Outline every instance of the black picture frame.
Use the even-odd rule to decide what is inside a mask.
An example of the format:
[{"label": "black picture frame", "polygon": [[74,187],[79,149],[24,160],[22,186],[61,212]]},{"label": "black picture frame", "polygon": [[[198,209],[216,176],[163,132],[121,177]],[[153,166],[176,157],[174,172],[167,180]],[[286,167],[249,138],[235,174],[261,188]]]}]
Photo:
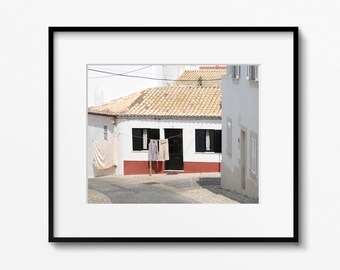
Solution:
[{"label": "black picture frame", "polygon": [[[298,169],[299,163],[299,70],[299,44],[298,27],[289,26],[287,27],[59,27],[49,27],[48,32],[48,83],[49,121],[48,125],[49,163],[48,208],[48,241],[51,242],[299,242],[299,173]],[[284,32],[293,34],[293,61],[294,65],[293,76],[294,89],[293,100],[293,127],[294,129],[293,142],[294,153],[293,170],[294,177],[293,182],[293,237],[137,237],[56,237],[54,233],[55,210],[54,181],[54,117],[55,113],[54,108],[54,38],[56,33],[65,32],[72,32],[76,33],[85,32],[158,32],[247,32],[251,33],[270,32]]]}]

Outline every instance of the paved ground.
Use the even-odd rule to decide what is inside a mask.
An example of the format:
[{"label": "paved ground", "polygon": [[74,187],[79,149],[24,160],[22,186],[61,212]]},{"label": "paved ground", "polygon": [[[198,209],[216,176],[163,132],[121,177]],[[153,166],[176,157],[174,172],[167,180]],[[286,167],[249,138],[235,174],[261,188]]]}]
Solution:
[{"label": "paved ground", "polygon": [[145,175],[123,176],[88,178],[88,202],[91,203],[224,203],[228,204],[241,203],[258,203],[255,200],[224,190],[220,188],[220,173],[197,173],[199,174],[157,175]]}]

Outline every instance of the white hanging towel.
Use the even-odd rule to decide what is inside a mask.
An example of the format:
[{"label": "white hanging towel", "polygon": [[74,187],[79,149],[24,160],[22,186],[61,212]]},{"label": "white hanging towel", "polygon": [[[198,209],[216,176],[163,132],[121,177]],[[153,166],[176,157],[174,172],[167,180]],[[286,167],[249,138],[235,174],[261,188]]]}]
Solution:
[{"label": "white hanging towel", "polygon": [[114,166],[114,141],[112,140],[105,140],[101,141],[94,141],[93,146],[94,144],[94,149],[95,165],[97,169],[106,169],[110,168]]},{"label": "white hanging towel", "polygon": [[164,161],[169,160],[169,146],[168,139],[160,139],[159,142],[159,159],[160,161]]}]

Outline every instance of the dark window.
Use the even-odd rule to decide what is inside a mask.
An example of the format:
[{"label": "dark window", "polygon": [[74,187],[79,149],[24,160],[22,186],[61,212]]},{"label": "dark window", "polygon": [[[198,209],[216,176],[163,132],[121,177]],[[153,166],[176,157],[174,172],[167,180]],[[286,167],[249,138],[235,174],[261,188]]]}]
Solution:
[{"label": "dark window", "polygon": [[222,137],[221,136],[221,130],[210,130],[196,129],[195,137],[196,139],[196,152],[212,152],[221,153],[221,146],[222,142],[221,141]]},{"label": "dark window", "polygon": [[149,145],[150,139],[159,139],[160,137],[160,133],[159,129],[150,129],[136,128],[132,128],[132,132],[133,150],[136,151],[147,150]]},{"label": "dark window", "polygon": [[256,65],[250,65],[248,66],[247,67],[247,80],[254,81],[258,81],[258,66]]},{"label": "dark window", "polygon": [[239,79],[240,75],[240,66],[238,65],[232,65],[228,67],[229,69],[229,77],[233,79]]},{"label": "dark window", "polygon": [[108,128],[105,124],[104,127],[104,140],[108,140]]},{"label": "dark window", "polygon": [[133,150],[139,151],[137,150],[143,150],[143,129],[139,129],[133,128],[132,131],[133,148]]},{"label": "dark window", "polygon": [[222,137],[221,135],[222,131],[220,130],[215,130],[214,133],[214,149],[216,153],[221,153],[222,145]]},{"label": "dark window", "polygon": [[196,152],[205,152],[206,150],[206,130],[196,129]]}]

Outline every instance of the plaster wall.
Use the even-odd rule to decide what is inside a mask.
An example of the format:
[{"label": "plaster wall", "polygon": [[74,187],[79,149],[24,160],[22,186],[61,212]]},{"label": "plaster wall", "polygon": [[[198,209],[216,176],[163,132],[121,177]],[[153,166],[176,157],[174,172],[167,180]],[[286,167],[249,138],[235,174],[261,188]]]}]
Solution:
[{"label": "plaster wall", "polygon": [[[247,74],[247,65],[241,65],[240,70],[240,75],[239,79],[233,79],[228,76],[224,76],[222,80],[222,151],[221,174],[221,186],[226,189],[238,192],[253,198],[258,198],[259,175],[258,174],[258,163],[257,166],[257,175],[255,176],[250,173],[250,135],[257,137],[257,156],[256,160],[258,161],[259,143],[258,137],[259,133],[259,82],[248,81],[246,78]],[[241,183],[241,148],[240,144],[241,136],[241,130],[245,132],[245,150],[246,154],[245,163],[245,187],[243,190]],[[232,147],[231,156],[227,154],[227,119],[232,119]]]},{"label": "plaster wall", "polygon": [[206,119],[202,120],[198,119],[162,119],[140,118],[117,118],[115,125],[111,122],[111,117],[89,115],[88,120],[88,165],[88,177],[99,176],[98,172],[94,171],[93,140],[99,140],[103,139],[103,126],[108,124],[109,138],[113,138],[113,135],[117,136],[118,148],[118,165],[116,171],[103,172],[104,174],[108,174],[124,175],[124,161],[148,161],[148,151],[132,151],[132,128],[156,128],[160,129],[160,139],[164,138],[164,129],[183,129],[183,162],[203,162],[210,163],[214,166],[221,161],[222,154],[209,152],[203,153],[199,153],[195,152],[195,129],[222,129],[221,120],[217,119]]}]

